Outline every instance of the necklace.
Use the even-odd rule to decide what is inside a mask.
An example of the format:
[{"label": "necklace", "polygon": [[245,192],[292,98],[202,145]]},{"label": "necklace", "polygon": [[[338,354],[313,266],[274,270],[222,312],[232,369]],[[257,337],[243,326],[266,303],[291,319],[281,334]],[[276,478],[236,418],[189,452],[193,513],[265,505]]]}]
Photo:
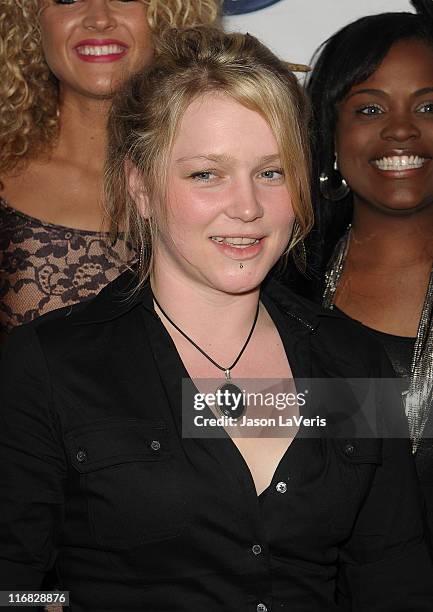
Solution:
[{"label": "necklace", "polygon": [[216,367],[220,370],[224,372],[226,382],[217,389],[217,400],[216,404],[220,413],[224,416],[236,419],[240,418],[245,412],[245,404],[242,390],[232,382],[231,375],[231,370],[236,366],[248,345],[253,333],[258,319],[260,302],[258,302],[253,323],[247,338],[241,350],[232,364],[228,367],[223,367],[214,360],[184,332],[167,314],[154,296],[154,300],[160,311],[173,327],[203,355],[207,359]]},{"label": "necklace", "polygon": [[[408,389],[403,394],[403,400],[409,424],[410,437],[412,441],[412,452],[415,454],[419,447],[424,429],[428,419],[433,402],[433,268],[432,268],[419,323],[412,358]],[[351,225],[336,246],[328,267],[325,277],[325,286],[322,303],[325,308],[333,309],[335,295],[343,270],[349,246],[351,234]]]}]

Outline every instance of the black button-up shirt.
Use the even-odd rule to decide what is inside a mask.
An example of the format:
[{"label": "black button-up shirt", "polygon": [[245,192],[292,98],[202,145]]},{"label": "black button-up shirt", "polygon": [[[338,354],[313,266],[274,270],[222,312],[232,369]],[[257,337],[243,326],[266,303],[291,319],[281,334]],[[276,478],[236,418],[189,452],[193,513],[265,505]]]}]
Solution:
[{"label": "black button-up shirt", "polygon": [[[6,349],[1,367],[0,560],[0,589],[38,589],[47,571],[55,564],[62,588],[70,590],[73,612],[187,612],[323,612],[339,610],[358,612],[412,612],[433,610],[433,571],[423,538],[423,522],[414,467],[407,440],[294,439],[277,468],[268,489],[257,497],[252,477],[238,449],[230,439],[184,439],[181,434],[181,381],[187,374],[172,341],[154,311],[149,285],[131,299],[124,299],[132,279],[126,273],[90,302],[45,317],[15,331]],[[272,284],[262,299],[279,330],[295,377],[388,377],[390,369],[376,345],[357,325],[315,306]]]}]

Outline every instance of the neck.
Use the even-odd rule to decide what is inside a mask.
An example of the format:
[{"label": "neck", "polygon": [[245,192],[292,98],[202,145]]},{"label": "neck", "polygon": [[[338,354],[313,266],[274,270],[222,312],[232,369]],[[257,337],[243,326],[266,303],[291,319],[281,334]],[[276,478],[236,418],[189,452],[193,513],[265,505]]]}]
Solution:
[{"label": "neck", "polygon": [[238,295],[225,293],[198,283],[193,280],[178,277],[175,272],[170,274],[165,269],[162,275],[156,266],[151,278],[152,290],[162,308],[178,327],[204,349],[208,344],[232,347],[236,347],[244,341],[251,328],[256,312],[260,289],[258,288],[251,292]]},{"label": "neck", "polygon": [[59,137],[55,152],[56,156],[64,158],[81,166],[101,172],[105,156],[107,140],[107,118],[111,100],[89,99],[78,94],[62,96],[60,107],[60,130]]},{"label": "neck", "polygon": [[359,205],[355,202],[351,236],[350,253],[351,258],[356,258],[358,263],[378,267],[404,267],[414,265],[431,265],[433,254],[431,237],[433,230],[433,205],[422,210],[409,214],[402,215],[386,214],[371,207]]}]

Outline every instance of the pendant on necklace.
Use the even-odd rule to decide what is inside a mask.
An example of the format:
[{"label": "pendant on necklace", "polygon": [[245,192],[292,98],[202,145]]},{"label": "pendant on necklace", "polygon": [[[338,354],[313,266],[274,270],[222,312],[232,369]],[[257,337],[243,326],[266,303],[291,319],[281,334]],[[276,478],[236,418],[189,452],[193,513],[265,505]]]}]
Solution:
[{"label": "pendant on necklace", "polygon": [[218,401],[217,405],[218,409],[223,416],[238,419],[245,413],[245,406],[243,393],[241,389],[231,381],[230,369],[226,369],[225,372],[226,382],[217,389],[218,396]]}]

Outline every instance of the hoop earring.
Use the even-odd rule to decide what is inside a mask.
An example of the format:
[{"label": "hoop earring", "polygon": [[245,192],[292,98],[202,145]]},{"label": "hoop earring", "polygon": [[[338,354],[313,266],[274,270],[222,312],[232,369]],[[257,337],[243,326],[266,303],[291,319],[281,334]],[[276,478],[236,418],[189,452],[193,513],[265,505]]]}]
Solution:
[{"label": "hoop earring", "polygon": [[350,188],[345,180],[341,175],[338,169],[337,154],[335,154],[335,159],[333,168],[335,173],[339,175],[341,179],[340,185],[336,188],[332,188],[330,180],[326,173],[322,172],[319,177],[319,185],[322,196],[326,199],[330,201],[336,202],[341,200],[345,198],[350,192]]}]

